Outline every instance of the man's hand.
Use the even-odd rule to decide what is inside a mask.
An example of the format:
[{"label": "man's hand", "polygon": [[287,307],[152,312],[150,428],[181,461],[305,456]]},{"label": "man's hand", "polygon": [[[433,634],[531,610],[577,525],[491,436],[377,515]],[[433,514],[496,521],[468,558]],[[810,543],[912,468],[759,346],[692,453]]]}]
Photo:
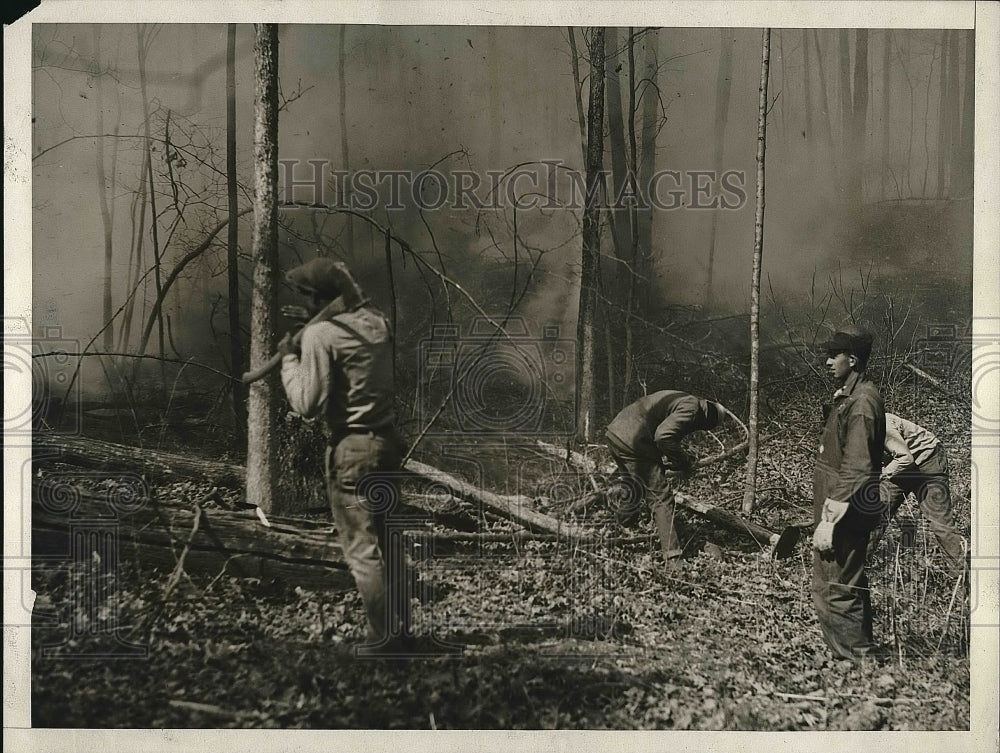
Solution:
[{"label": "man's hand", "polygon": [[835,526],[844,516],[849,508],[849,502],[841,502],[827,498],[824,503],[820,521],[817,525],[813,537],[813,547],[821,552],[830,551],[833,547],[833,535]]},{"label": "man's hand", "polygon": [[293,341],[291,332],[287,332],[277,345],[277,351],[283,359],[287,355],[291,355],[298,356],[300,352],[299,348]]}]

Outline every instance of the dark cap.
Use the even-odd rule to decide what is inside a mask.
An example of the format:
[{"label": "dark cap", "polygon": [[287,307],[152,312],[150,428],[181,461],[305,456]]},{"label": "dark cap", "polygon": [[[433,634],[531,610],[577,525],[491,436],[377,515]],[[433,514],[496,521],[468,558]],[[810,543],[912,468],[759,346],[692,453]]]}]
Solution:
[{"label": "dark cap", "polygon": [[343,262],[324,257],[319,257],[294,268],[286,274],[286,280],[304,294],[316,294],[323,298],[332,299],[343,296],[349,308],[367,300],[348,268]]},{"label": "dark cap", "polygon": [[847,325],[836,331],[831,339],[821,344],[821,348],[830,353],[846,352],[866,362],[873,347],[874,338],[872,334],[853,325]]}]

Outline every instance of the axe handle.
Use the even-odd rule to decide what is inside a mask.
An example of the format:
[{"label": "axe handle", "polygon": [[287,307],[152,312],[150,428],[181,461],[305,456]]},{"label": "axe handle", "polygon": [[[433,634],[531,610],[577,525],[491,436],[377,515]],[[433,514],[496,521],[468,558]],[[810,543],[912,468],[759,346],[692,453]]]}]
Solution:
[{"label": "axe handle", "polygon": [[[292,343],[296,346],[300,345],[304,329],[311,324],[325,320],[335,315],[347,311],[343,297],[338,297],[328,304],[302,327],[295,332],[292,337]],[[243,384],[248,385],[265,377],[281,365],[283,354],[276,353],[261,365],[243,374],[241,380]]]}]

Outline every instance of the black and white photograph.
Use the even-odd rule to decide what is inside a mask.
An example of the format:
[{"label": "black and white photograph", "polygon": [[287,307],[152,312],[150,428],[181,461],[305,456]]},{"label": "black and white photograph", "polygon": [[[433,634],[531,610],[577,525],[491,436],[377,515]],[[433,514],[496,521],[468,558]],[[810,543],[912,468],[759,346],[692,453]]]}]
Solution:
[{"label": "black and white photograph", "polygon": [[[558,4],[503,8],[478,3],[256,4],[83,5],[54,1],[5,27],[5,729],[15,749],[88,750],[115,744],[112,729],[140,750],[383,744],[378,732],[422,731],[413,743],[435,749],[563,749],[572,744],[656,750],[671,744],[828,749],[828,731],[881,733],[853,739],[932,750],[996,750],[1000,321],[997,268],[997,6],[980,2]],[[250,744],[224,731],[255,730]]]}]

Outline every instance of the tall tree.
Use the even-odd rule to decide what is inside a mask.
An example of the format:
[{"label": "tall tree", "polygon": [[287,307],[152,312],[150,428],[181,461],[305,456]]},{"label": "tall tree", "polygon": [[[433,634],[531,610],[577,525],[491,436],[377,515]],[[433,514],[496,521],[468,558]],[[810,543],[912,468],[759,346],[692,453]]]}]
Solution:
[{"label": "tall tree", "polygon": [[939,75],[939,103],[937,163],[936,198],[940,199],[944,198],[946,179],[946,163],[949,139],[948,128],[950,121],[948,114],[947,76],[949,63],[948,58],[950,53],[948,29],[941,32],[941,55]]},{"label": "tall tree", "polygon": [[[648,29],[643,32],[643,42],[644,48],[643,63],[644,73],[639,88],[641,95],[641,123],[639,161],[637,174],[640,186],[649,186],[653,180],[656,170],[656,138],[660,123],[658,73],[658,30]],[[653,249],[652,245],[654,212],[649,208],[639,213],[638,220],[638,236],[640,257],[637,261],[638,278],[632,276],[636,283],[649,278],[649,270],[652,264]],[[645,306],[651,287],[643,284],[635,297],[637,306]]]},{"label": "tall tree", "polygon": [[805,140],[811,140],[813,136],[812,109],[811,82],[810,47],[809,49],[808,29],[802,28],[803,67],[804,97],[804,117],[805,123],[804,134]]},{"label": "tall tree", "polygon": [[884,31],[882,57],[882,112],[881,116],[882,134],[881,142],[882,156],[882,169],[881,182],[883,199],[887,196],[886,182],[890,164],[891,145],[890,137],[891,93],[891,60],[890,56],[892,40],[892,32],[890,28]]},{"label": "tall tree", "polygon": [[848,178],[849,182],[847,193],[849,204],[852,208],[860,207],[863,199],[864,165],[868,107],[868,29],[856,29],[855,38],[855,56],[854,61],[850,145],[851,160]]},{"label": "tall tree", "polygon": [[[726,131],[731,93],[733,40],[731,30],[724,28],[720,30],[720,57],[717,71],[714,122],[713,166],[716,183],[722,171]],[[720,211],[716,210],[711,213],[705,296],[706,303],[711,303],[713,298],[714,266],[718,222]]]},{"label": "tall tree", "polygon": [[949,125],[948,129],[949,141],[949,170],[951,177],[950,186],[952,195],[958,194],[958,185],[961,181],[960,177],[961,167],[961,124],[960,119],[962,110],[960,77],[961,31],[953,28],[949,34],[949,48],[951,52],[949,59],[948,84],[948,107]]},{"label": "tall tree", "polygon": [[745,513],[751,512],[754,506],[759,449],[758,445],[759,427],[758,423],[759,383],[759,342],[760,286],[764,230],[766,129],[767,99],[770,55],[770,29],[765,29],[762,36],[762,57],[759,88],[757,148],[756,156],[757,176],[753,266],[751,285],[750,335],[750,353],[751,357],[749,381],[750,399],[748,426],[749,436],[747,475],[742,508]]},{"label": "tall tree", "polygon": [[840,29],[838,36],[839,62],[838,72],[840,108],[841,119],[840,127],[841,160],[846,163],[851,147],[850,143],[852,115],[853,111],[851,85],[851,65],[848,29]]},{"label": "tall tree", "polygon": [[[608,126],[608,140],[610,149],[612,168],[611,198],[613,209],[610,213],[612,234],[616,252],[619,258],[626,259],[629,255],[632,234],[628,215],[613,203],[622,193],[626,183],[629,164],[625,140],[625,120],[622,104],[622,87],[621,82],[623,65],[619,57],[617,28],[610,27],[605,30],[606,102],[606,114]],[[628,78],[628,85],[633,88],[634,82]]]},{"label": "tall tree", "polygon": [[227,254],[228,304],[233,408],[238,430],[242,435],[246,424],[245,390],[239,379],[244,370],[244,361],[240,323],[238,252],[238,210],[236,143],[236,85],[235,74],[236,24],[230,23],[227,28],[226,88],[227,102],[227,129],[226,148],[228,211],[228,239]]},{"label": "tall tree", "polygon": [[577,335],[576,404],[577,436],[585,442],[589,439],[593,419],[595,347],[595,315],[600,265],[600,218],[602,195],[602,183],[605,81],[605,30],[599,26],[591,30],[588,50],[590,61],[590,75],[587,126],[586,193],[582,224],[582,257]]},{"label": "tall tree", "polygon": [[[105,164],[104,141],[100,136],[104,131],[102,74],[101,69],[101,35],[100,26],[95,25],[93,34],[94,38],[94,84],[96,95],[97,134],[95,156],[96,160],[97,188],[103,229],[104,243],[103,316],[104,324],[111,322],[113,316],[112,297],[113,225],[108,200],[108,190]],[[104,331],[103,344],[106,352],[113,351],[113,326],[107,326]]]},{"label": "tall tree", "polygon": [[974,178],[974,110],[975,84],[975,31],[967,30],[965,40],[964,98],[963,100],[960,145],[962,157],[961,163],[959,195],[968,196],[972,194]]},{"label": "tall tree", "polygon": [[[278,37],[276,24],[254,24],[255,91],[254,106],[254,208],[252,225],[253,273],[253,290],[251,304],[250,354],[251,364],[261,364],[270,357],[275,346],[273,331],[273,307],[278,274],[277,240]],[[279,403],[277,375],[273,374],[250,385],[248,406],[247,501],[268,513],[274,511],[277,505],[275,494],[277,462],[275,441]]]},{"label": "tall tree", "polygon": [[815,48],[819,80],[821,107],[824,124],[824,133],[826,138],[828,155],[831,168],[831,174],[837,182],[838,168],[838,161],[833,139],[832,110],[828,96],[823,56],[818,31],[813,28],[813,40]]},{"label": "tall tree", "polygon": [[[350,171],[349,162],[346,93],[346,25],[341,25],[339,33],[338,64],[339,121],[341,136],[341,169],[346,172]],[[354,238],[353,215],[347,214],[345,218],[346,222],[346,243],[347,253],[351,259],[355,253],[354,244]],[[345,189],[345,194],[342,198],[345,206],[350,206],[350,181],[344,181]]]}]

